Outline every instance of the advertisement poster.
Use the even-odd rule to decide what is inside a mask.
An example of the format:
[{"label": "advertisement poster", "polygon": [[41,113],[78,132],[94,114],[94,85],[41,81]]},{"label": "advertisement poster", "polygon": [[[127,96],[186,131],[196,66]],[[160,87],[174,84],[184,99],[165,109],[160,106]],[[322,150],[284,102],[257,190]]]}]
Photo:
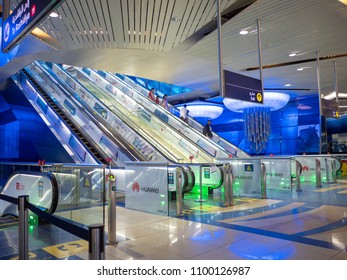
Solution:
[{"label": "advertisement poster", "polygon": [[156,164],[147,163],[143,164],[139,163],[127,163],[126,168],[125,183],[126,187],[125,198],[125,207],[127,208],[155,214],[167,216],[169,212],[168,209],[168,172],[166,164],[154,163]]}]

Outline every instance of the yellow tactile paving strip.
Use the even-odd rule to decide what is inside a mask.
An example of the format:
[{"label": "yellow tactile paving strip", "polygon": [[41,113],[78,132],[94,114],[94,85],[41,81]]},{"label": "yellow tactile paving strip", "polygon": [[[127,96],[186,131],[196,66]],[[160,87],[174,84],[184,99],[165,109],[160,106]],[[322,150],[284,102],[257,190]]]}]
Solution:
[{"label": "yellow tactile paving strip", "polygon": [[55,257],[59,259],[78,254],[84,252],[88,250],[88,242],[84,240],[77,240],[69,242],[54,245],[52,246],[45,247],[42,249]]}]

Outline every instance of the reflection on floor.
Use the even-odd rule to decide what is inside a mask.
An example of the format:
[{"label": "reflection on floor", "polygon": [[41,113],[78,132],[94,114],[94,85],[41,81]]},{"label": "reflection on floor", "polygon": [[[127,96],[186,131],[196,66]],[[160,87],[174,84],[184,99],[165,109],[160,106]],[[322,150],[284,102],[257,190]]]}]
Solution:
[{"label": "reflection on floor", "polygon": [[[185,198],[184,216],[179,218],[159,216],[127,209],[123,207],[117,207],[117,245],[106,245],[106,259],[165,260],[181,260],[185,259],[204,260],[258,260],[346,260],[347,230],[347,181],[339,181],[338,184],[331,184],[318,188],[308,185],[302,186],[302,191],[290,190],[268,190],[267,199],[244,198],[236,199],[233,207],[223,207],[218,204],[199,202]],[[32,229],[29,236],[30,244],[30,259],[88,259],[88,244],[79,238],[69,234],[51,225],[41,225]],[[15,227],[0,228],[0,259],[16,259],[18,235]],[[86,225],[94,222],[93,212],[101,212],[101,210],[82,209],[67,213],[76,217]]]}]

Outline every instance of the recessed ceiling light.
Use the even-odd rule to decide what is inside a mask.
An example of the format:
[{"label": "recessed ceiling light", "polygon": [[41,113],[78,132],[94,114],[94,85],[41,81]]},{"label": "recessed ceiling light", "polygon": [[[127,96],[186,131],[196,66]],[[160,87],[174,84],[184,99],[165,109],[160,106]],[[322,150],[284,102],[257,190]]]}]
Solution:
[{"label": "recessed ceiling light", "polygon": [[284,85],[286,87],[290,87],[292,85],[289,83]]},{"label": "recessed ceiling light", "polygon": [[56,12],[52,12],[49,16],[49,17],[53,17],[54,18],[58,17],[58,14]]},{"label": "recessed ceiling light", "polygon": [[242,30],[238,33],[242,35],[247,35],[249,32],[246,30]]},{"label": "recessed ceiling light", "polygon": [[289,56],[292,57],[296,56],[298,54],[294,53],[290,53]]},{"label": "recessed ceiling light", "polygon": [[303,68],[298,68],[297,71],[303,71],[305,69]]}]

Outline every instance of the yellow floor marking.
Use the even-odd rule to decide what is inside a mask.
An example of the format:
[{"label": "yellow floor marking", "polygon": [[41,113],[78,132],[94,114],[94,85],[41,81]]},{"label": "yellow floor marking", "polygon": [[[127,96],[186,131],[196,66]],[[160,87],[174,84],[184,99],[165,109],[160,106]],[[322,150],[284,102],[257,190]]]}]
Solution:
[{"label": "yellow floor marking", "polygon": [[[31,252],[28,253],[28,258],[31,259],[35,259],[37,256],[35,253]],[[18,260],[19,258],[19,256],[17,256],[10,259],[11,260]]]},{"label": "yellow floor marking", "polygon": [[191,208],[193,210],[197,210],[204,211],[213,212],[223,210],[223,208],[216,206],[203,205],[199,206]]},{"label": "yellow floor marking", "polygon": [[88,250],[88,242],[84,240],[74,240],[76,241],[72,241],[55,245],[51,246],[45,247],[42,249],[44,250],[57,258],[62,258],[70,256],[75,255]]}]

